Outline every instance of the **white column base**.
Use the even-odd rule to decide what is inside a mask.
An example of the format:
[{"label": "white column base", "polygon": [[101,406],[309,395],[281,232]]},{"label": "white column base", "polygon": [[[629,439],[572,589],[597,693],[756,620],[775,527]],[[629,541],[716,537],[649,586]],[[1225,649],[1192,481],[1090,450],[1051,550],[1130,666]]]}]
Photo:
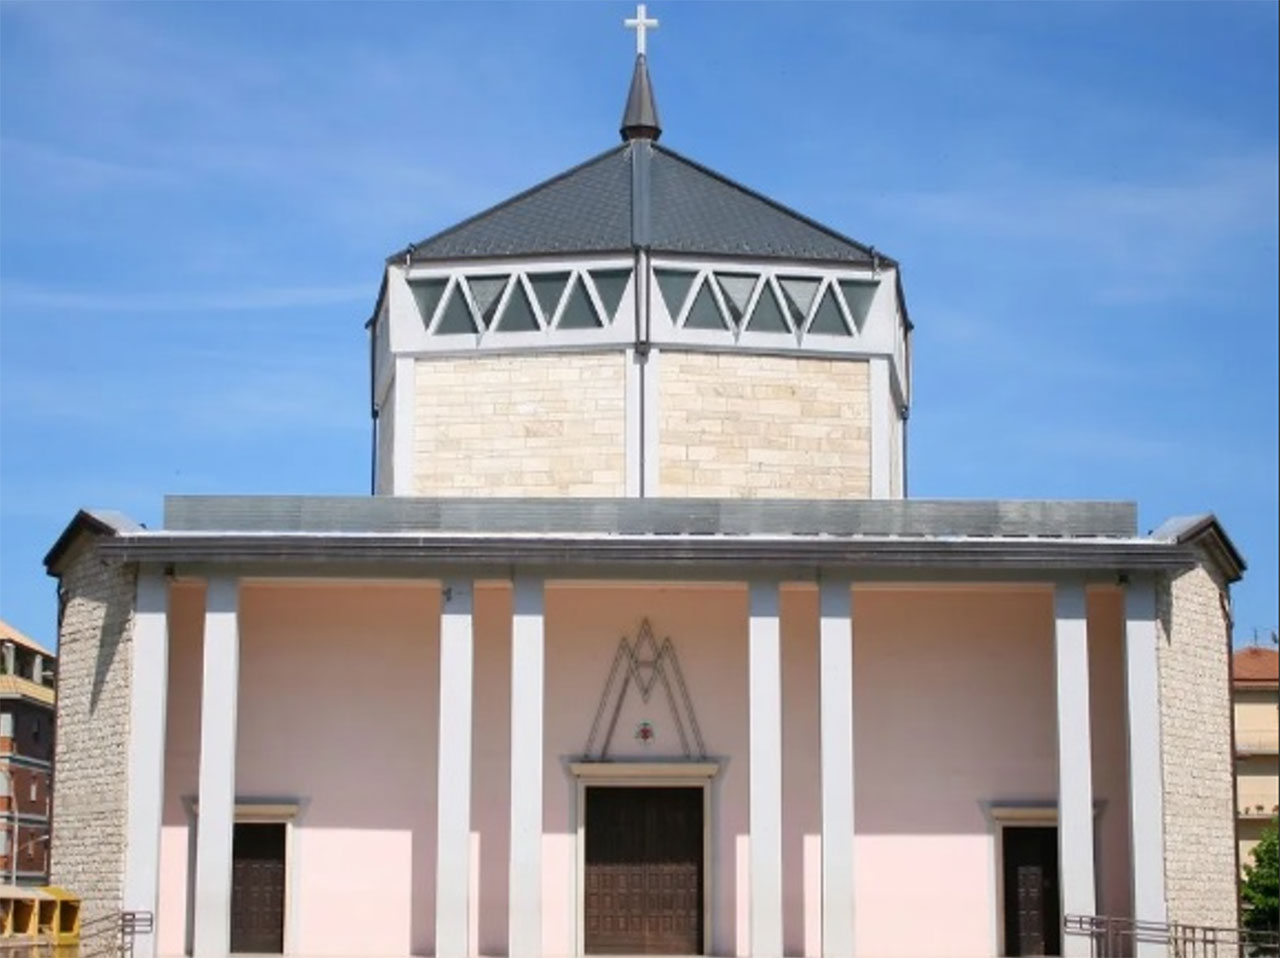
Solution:
[{"label": "white column base", "polygon": [[[1062,914],[1089,916],[1096,914],[1092,769],[1089,696],[1088,638],[1085,588],[1081,582],[1060,583],[1055,590],[1055,659],[1058,759],[1060,891]],[[1090,954],[1090,940],[1084,935],[1063,935],[1063,954],[1069,956]]]},{"label": "white column base", "polygon": [[511,738],[511,813],[508,924],[508,955],[512,958],[536,958],[542,954],[541,912],[542,862],[544,667],[544,582],[540,579],[516,575],[513,587]]},{"label": "white column base", "polygon": [[782,790],[781,733],[781,666],[779,610],[779,584],[775,581],[751,581],[749,588],[749,703],[750,939],[750,954],[755,958],[781,958],[783,946],[781,854]]},{"label": "white column base", "polygon": [[[1133,913],[1136,920],[1160,923],[1166,922],[1160,714],[1159,702],[1155,587],[1149,578],[1127,585],[1125,592],[1125,638],[1130,827]],[[1137,958],[1155,958],[1168,955],[1167,945],[1139,940],[1135,949]]]},{"label": "white column base", "polygon": [[473,587],[471,581],[450,581],[443,586],[440,644],[440,668],[437,824],[436,927],[435,953],[438,958],[468,958],[470,951],[470,807],[473,670]]},{"label": "white column base", "polygon": [[[130,664],[130,729],[128,743],[128,798],[124,881],[122,898],[123,910],[156,913],[158,909],[158,886],[164,779],[166,712],[168,680],[168,581],[162,572],[144,569],[138,575]],[[156,951],[155,935],[139,935],[134,945],[135,958],[154,958]]]},{"label": "white column base", "polygon": [[212,577],[207,582],[201,702],[201,736],[195,879],[194,958],[224,958],[230,953],[230,908],[234,823],[239,650],[238,617],[238,581],[228,577]]},{"label": "white column base", "polygon": [[851,584],[848,580],[822,581],[820,588],[820,714],[821,742],[822,840],[822,954],[828,958],[850,958],[854,948],[854,768],[853,633]]}]

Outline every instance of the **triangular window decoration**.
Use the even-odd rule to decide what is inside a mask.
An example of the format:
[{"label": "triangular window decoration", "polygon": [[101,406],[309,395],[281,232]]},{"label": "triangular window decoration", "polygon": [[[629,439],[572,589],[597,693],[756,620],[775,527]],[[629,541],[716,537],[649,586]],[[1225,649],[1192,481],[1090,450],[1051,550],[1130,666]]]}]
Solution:
[{"label": "triangular window decoration", "polygon": [[557,328],[564,329],[595,329],[602,325],[580,277],[573,280],[564,309]]},{"label": "triangular window decoration", "polygon": [[616,316],[617,311],[631,274],[629,269],[616,269],[612,270],[596,270],[589,272],[605,311],[606,322],[612,321]]},{"label": "triangular window decoration", "polygon": [[847,336],[851,335],[838,306],[833,290],[833,286],[829,285],[823,294],[816,312],[807,332],[821,334]]},{"label": "triangular window decoration", "polygon": [[840,280],[839,284],[850,316],[857,330],[861,332],[865,324],[878,284],[852,280]]},{"label": "triangular window decoration", "polygon": [[517,278],[497,323],[496,328],[506,332],[537,331],[541,328],[522,283]]},{"label": "triangular window decoration", "polygon": [[684,324],[685,328],[718,330],[723,331],[727,328],[711,289],[709,277],[699,288],[690,308]]},{"label": "triangular window decoration", "polygon": [[766,283],[751,314],[747,329],[753,332],[791,333],[791,329],[788,325],[771,284]]},{"label": "triangular window decoration", "polygon": [[778,282],[782,290],[784,301],[796,329],[802,329],[811,309],[820,284],[818,279],[795,277],[779,277]]},{"label": "triangular window decoration", "polygon": [[657,269],[654,273],[669,315],[674,323],[678,318],[696,274],[688,272],[665,269]]},{"label": "triangular window decoration", "polygon": [[540,307],[545,324],[550,326],[570,275],[567,271],[558,273],[532,274],[527,277]]},{"label": "triangular window decoration", "polygon": [[740,327],[746,314],[752,293],[755,288],[757,276],[749,274],[728,274],[716,273],[715,276],[734,325]]},{"label": "triangular window decoration", "polygon": [[478,314],[484,327],[491,328],[503,292],[510,278],[508,275],[470,277],[468,281]]},{"label": "triangular window decoration", "polygon": [[411,282],[410,287],[415,303],[424,327],[429,327],[447,285],[447,278],[442,277]]},{"label": "triangular window decoration", "polygon": [[460,281],[454,283],[445,302],[440,318],[435,329],[436,334],[452,334],[477,333],[477,328],[470,309],[466,302]]}]

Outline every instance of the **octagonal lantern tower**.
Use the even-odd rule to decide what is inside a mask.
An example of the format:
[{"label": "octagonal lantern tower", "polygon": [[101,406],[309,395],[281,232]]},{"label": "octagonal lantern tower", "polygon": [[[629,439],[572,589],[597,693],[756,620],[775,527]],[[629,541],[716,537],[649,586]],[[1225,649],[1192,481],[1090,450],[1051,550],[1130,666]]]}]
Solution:
[{"label": "octagonal lantern tower", "polygon": [[623,143],[482,213],[392,255],[371,324],[375,428],[374,489],[378,494],[436,496],[895,498],[905,496],[906,421],[910,398],[910,329],[895,261],[660,145],[661,128],[644,53],[639,53],[621,125]]}]

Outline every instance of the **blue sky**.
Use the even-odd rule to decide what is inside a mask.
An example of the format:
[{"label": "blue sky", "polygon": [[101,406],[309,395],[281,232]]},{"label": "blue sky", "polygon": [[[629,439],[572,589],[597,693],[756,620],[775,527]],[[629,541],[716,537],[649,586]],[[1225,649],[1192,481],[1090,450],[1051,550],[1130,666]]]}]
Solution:
[{"label": "blue sky", "polygon": [[[54,640],[55,594],[39,560],[78,506],[114,508],[158,526],[164,493],[367,493],[370,437],[365,331],[384,256],[614,144],[634,50],[626,3],[2,4],[0,12],[0,615],[43,642]],[[1251,563],[1235,594],[1239,637],[1277,623],[1277,4],[654,3],[650,59],[667,145],[901,259],[916,335],[909,479],[913,496],[1136,498],[1144,530],[1173,514],[1215,510]]]}]

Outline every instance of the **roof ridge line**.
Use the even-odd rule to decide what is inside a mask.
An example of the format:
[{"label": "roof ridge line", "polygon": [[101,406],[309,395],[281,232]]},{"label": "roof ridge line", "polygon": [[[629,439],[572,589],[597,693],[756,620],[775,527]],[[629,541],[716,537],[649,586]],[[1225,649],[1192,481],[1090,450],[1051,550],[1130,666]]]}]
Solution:
[{"label": "roof ridge line", "polygon": [[419,246],[423,246],[450,235],[483,218],[513,205],[534,193],[571,176],[619,152],[630,148],[630,142],[624,142],[591,157],[560,173],[538,182],[524,190],[434,234],[432,234],[393,253],[385,259],[388,265],[397,263]]},{"label": "roof ridge line", "polygon": [[896,259],[874,248],[852,238],[723,174],[678,152],[663,144],[652,142],[653,149],[667,154],[673,158],[749,196],[822,232],[831,237],[855,247],[870,256],[879,257],[882,262],[895,268],[899,265]]}]

